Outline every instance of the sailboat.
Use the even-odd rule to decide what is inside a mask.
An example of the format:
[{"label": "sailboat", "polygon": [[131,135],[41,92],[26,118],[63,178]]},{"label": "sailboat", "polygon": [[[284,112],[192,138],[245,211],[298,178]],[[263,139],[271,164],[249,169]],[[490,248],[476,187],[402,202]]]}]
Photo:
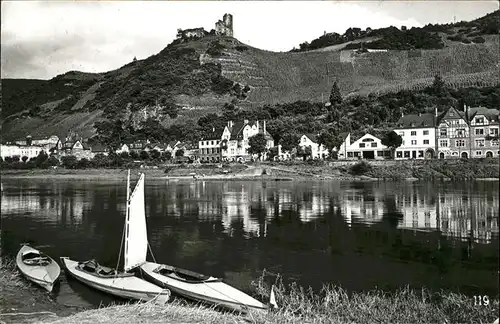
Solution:
[{"label": "sailboat", "polygon": [[118,271],[122,247],[121,246],[116,269],[106,267],[99,264],[94,260],[90,260],[82,262],[72,260],[67,257],[61,257],[62,263],[68,274],[85,284],[98,290],[123,298],[137,300],[148,301],[156,298],[156,302],[165,303],[169,300],[171,294],[170,290],[166,289],[135,276],[135,270],[146,261],[146,254],[148,245],[144,204],[144,174],[141,174],[133,192],[129,196],[130,190],[130,171],[129,169],[127,180],[127,205],[122,244],[124,244],[124,262],[123,271]]},{"label": "sailboat", "polygon": [[[268,306],[239,290],[225,283],[221,279],[168,265],[145,261],[139,266],[140,274],[147,280],[163,288],[167,288],[181,296],[189,299],[214,305],[241,312],[246,312],[250,309],[268,309]],[[274,292],[272,289],[270,305],[277,307],[274,296]],[[144,261],[148,252],[144,248]],[[137,208],[145,209],[144,205]],[[140,215],[146,215],[142,211]],[[144,198],[140,201],[144,202]]]}]

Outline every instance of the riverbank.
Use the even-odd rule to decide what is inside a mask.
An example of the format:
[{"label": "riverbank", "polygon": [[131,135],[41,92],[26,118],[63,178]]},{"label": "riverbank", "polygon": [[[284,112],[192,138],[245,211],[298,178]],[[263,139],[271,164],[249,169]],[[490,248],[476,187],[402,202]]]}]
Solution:
[{"label": "riverbank", "polygon": [[[134,169],[130,172],[134,176],[139,172],[144,172],[149,180],[205,180],[244,181],[261,180],[265,181],[318,180],[372,181],[387,180],[406,180],[410,181],[423,180],[481,180],[498,181],[500,175],[498,159],[472,159],[468,160],[430,160],[396,161],[391,160],[379,161],[335,161],[327,162],[323,161],[303,162],[299,161],[275,163],[275,162],[256,163],[245,165],[239,164],[215,165],[194,165],[190,164],[180,165],[165,165]],[[121,180],[126,177],[127,169],[70,169],[59,168],[51,169],[12,170],[6,169],[1,171],[3,178],[54,179],[81,180],[92,181]]]},{"label": "riverbank", "polygon": [[[459,294],[442,292],[433,294],[425,290],[418,291],[404,288],[393,294],[386,294],[379,290],[363,293],[348,293],[341,288],[330,286],[324,288],[322,292],[316,293],[301,288],[294,284],[286,288],[278,279],[275,289],[279,309],[267,312],[255,311],[245,315],[225,313],[209,308],[187,303],[182,300],[174,300],[166,305],[157,305],[151,302],[122,305],[82,311],[68,310],[56,305],[54,301],[48,301],[46,293],[19,276],[13,267],[3,265],[0,271],[0,295],[1,307],[0,322],[17,323],[43,323],[66,324],[95,323],[212,323],[349,323],[353,322],[362,323],[382,322],[387,323],[463,323],[467,322],[492,323],[499,315],[499,300],[490,296],[489,306],[474,306],[474,298]],[[270,288],[262,278],[252,283],[261,300],[268,300]]]}]

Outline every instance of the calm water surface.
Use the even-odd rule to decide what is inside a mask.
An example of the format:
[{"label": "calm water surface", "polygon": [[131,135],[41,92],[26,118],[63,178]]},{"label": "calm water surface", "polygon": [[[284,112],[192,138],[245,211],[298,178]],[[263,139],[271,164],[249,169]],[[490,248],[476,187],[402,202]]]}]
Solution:
[{"label": "calm water surface", "polygon": [[[276,182],[207,182],[203,181],[173,182],[146,179],[146,211],[150,243],[157,261],[224,278],[229,283],[245,291],[250,291],[250,282],[258,277],[264,269],[317,290],[325,283],[339,284],[350,291],[367,291],[377,287],[392,291],[403,285],[458,291],[469,294],[498,294],[498,238],[499,192],[498,182],[434,183]],[[2,230],[1,243],[3,257],[15,257],[20,243],[30,241],[55,259],[65,255],[80,261],[94,258],[104,265],[116,266],[125,212],[126,181],[107,182],[54,180],[26,180],[2,179],[3,191],[1,195]],[[55,297],[57,303],[67,306],[90,307],[114,300],[62,275],[61,286]]]}]

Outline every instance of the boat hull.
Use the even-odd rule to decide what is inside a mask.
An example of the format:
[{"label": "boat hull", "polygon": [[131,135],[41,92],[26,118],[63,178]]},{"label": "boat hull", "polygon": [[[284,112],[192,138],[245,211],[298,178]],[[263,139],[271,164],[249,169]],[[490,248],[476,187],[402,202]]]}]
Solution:
[{"label": "boat hull", "polygon": [[211,277],[204,281],[196,282],[188,282],[163,275],[155,271],[158,267],[162,267],[163,265],[150,262],[147,262],[138,268],[145,279],[161,287],[170,289],[172,292],[184,297],[195,301],[207,303],[232,310],[242,312],[246,312],[250,309],[262,310],[267,309],[267,306],[248,295],[227,284],[215,278]]},{"label": "boat hull", "polygon": [[166,303],[170,298],[170,291],[153,284],[135,276],[104,278],[90,274],[77,268],[78,262],[65,257],[64,256],[61,260],[68,274],[83,283],[97,290],[122,298],[143,301],[149,301],[154,299],[160,303]]},{"label": "boat hull", "polygon": [[40,286],[50,292],[52,291],[54,286],[57,282],[60,276],[60,268],[56,261],[49,257],[45,255],[51,262],[47,265],[28,265],[23,262],[23,254],[32,252],[35,253],[39,253],[41,252],[27,245],[24,245],[19,251],[16,257],[16,263],[17,267],[22,274],[29,280],[34,283]]}]

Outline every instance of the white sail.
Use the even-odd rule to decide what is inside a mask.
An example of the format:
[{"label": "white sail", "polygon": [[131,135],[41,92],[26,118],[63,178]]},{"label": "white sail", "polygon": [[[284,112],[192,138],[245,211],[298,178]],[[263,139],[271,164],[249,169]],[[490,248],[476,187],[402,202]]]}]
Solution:
[{"label": "white sail", "polygon": [[135,188],[130,197],[128,205],[129,210],[126,221],[125,236],[124,265],[124,270],[128,271],[143,264],[146,260],[148,243],[147,234],[144,195],[144,174],[141,174]]}]

